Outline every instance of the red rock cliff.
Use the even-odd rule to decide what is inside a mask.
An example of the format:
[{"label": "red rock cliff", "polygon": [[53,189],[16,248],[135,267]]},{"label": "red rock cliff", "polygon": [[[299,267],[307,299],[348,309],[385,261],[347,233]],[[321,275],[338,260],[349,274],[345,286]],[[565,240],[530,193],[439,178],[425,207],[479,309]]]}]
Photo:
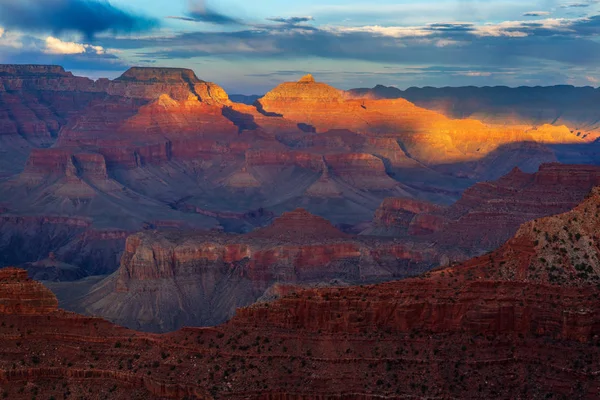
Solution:
[{"label": "red rock cliff", "polygon": [[[583,203],[570,212],[523,224],[517,235],[499,250],[459,265],[433,271],[423,277],[378,285],[298,290],[279,288],[283,298],[241,309],[233,320],[216,328],[196,329],[189,328],[167,335],[142,335],[111,327],[106,322],[57,313],[48,317],[3,315],[0,381],[10,383],[28,380],[43,394],[55,394],[47,378],[63,380],[76,394],[83,385],[92,385],[99,394],[111,390],[114,398],[143,389],[146,397],[180,398],[186,395],[263,399],[364,399],[420,397],[457,398],[497,398],[502,399],[552,397],[595,399],[600,389],[596,370],[600,329],[599,289],[600,264],[597,233],[599,229],[600,190],[596,189]],[[16,384],[7,385],[11,398],[24,398]],[[85,344],[86,352],[77,352],[73,340]],[[27,336],[14,335],[29,329]],[[18,358],[24,361],[12,368]]]},{"label": "red rock cliff", "polygon": [[336,229],[327,220],[312,215],[303,209],[281,215],[271,226],[243,235],[230,235],[215,233],[160,233],[146,232],[129,236],[118,272],[103,281],[82,300],[76,310],[83,310],[94,315],[101,315],[126,326],[155,331],[173,330],[183,325],[205,325],[219,323],[230,317],[237,307],[250,304],[260,297],[269,287],[277,282],[298,284],[324,282],[334,279],[351,282],[380,281],[420,273],[436,262],[439,255],[424,246],[385,240],[349,236]]},{"label": "red rock cliff", "polygon": [[33,315],[48,314],[58,310],[58,301],[52,292],[39,283],[28,279],[26,271],[13,268],[0,269],[0,315],[14,314],[23,315]]}]

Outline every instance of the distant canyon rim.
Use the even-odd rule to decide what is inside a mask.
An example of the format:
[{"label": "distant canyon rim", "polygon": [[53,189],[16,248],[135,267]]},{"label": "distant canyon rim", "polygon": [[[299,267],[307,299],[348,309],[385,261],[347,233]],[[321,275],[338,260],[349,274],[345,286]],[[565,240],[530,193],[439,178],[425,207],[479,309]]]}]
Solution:
[{"label": "distant canyon rim", "polygon": [[106,317],[130,328],[169,332],[186,325],[215,325],[232,317],[237,308],[280,296],[287,284],[309,286],[366,284],[415,276],[435,267],[456,263],[498,248],[529,220],[567,211],[580,203],[599,180],[600,151],[597,103],[599,89],[562,86],[547,88],[426,88],[401,91],[386,87],[341,91],[308,75],[295,82],[285,82],[249,104],[234,102],[219,85],[201,80],[191,69],[132,67],[116,80],[80,78],[58,66],[30,65],[0,65],[0,266],[20,266],[52,288],[65,308]]}]

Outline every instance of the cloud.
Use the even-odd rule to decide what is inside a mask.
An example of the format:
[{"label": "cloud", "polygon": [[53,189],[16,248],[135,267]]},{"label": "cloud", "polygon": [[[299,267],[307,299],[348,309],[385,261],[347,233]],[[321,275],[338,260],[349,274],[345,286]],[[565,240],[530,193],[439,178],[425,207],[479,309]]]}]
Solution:
[{"label": "cloud", "polygon": [[219,25],[244,25],[244,22],[238,19],[216,11],[206,5],[206,0],[189,0],[189,4],[188,11],[185,16],[169,16],[167,18],[193,22],[201,22]]},{"label": "cloud", "polygon": [[[485,24],[474,22],[438,23],[409,26],[345,26],[275,23],[260,25],[245,24],[237,29],[212,27],[178,34],[156,32],[152,37],[139,37],[134,40],[125,36],[119,38],[99,37],[97,43],[106,48],[128,49],[128,60],[158,60],[157,65],[176,63],[183,66],[204,63],[215,67],[212,79],[226,82],[242,78],[230,72],[238,70],[240,65],[253,65],[247,69],[259,72],[273,70],[274,64],[278,69],[312,68],[313,63],[342,70],[348,65],[370,71],[364,82],[383,83],[414,81],[434,85],[472,84],[474,80],[481,84],[544,84],[574,82],[583,83],[584,76],[596,76],[595,68],[600,65],[600,15],[582,18],[547,18],[514,20]],[[384,66],[392,66],[403,71],[392,74],[376,75]],[[446,68],[431,71],[420,69],[406,73],[408,67],[425,67],[432,65]],[[355,85],[364,78],[348,74],[337,81],[356,79]],[[268,77],[254,76],[255,81],[273,79]],[[221,71],[219,66],[227,66],[229,72]]]},{"label": "cloud", "polygon": [[489,77],[493,74],[491,72],[475,71],[469,71],[467,72],[458,72],[457,75],[460,75],[470,77]]},{"label": "cloud", "polygon": [[560,7],[564,9],[575,8],[587,8],[600,3],[600,0],[588,0],[584,2],[574,3],[569,3],[561,5]]},{"label": "cloud", "polygon": [[22,35],[18,33],[12,32],[7,32],[4,28],[0,27],[0,50],[2,47],[6,48],[17,49],[21,49],[23,46],[22,40]]},{"label": "cloud", "polygon": [[64,42],[59,39],[52,37],[47,37],[46,42],[46,47],[44,52],[48,54],[78,54],[85,53],[86,50],[84,45],[79,43],[71,42]]},{"label": "cloud", "polygon": [[302,17],[286,17],[288,18],[277,17],[267,18],[267,20],[280,23],[293,25],[307,22],[314,21],[314,18],[311,16],[306,16]]},{"label": "cloud", "polygon": [[69,70],[88,71],[123,71],[129,66],[111,51],[88,45],[69,42],[40,40],[36,38],[24,35],[15,38],[13,43],[6,43],[5,38],[11,38],[11,33],[7,32],[6,36],[0,39],[0,63],[31,64],[29,63],[60,65]]},{"label": "cloud", "polygon": [[34,64],[46,64],[61,65],[70,70],[90,71],[93,75],[93,71],[123,71],[128,67],[127,63],[120,59],[118,50],[110,49],[97,45],[64,40],[51,36],[41,39],[36,35],[32,35],[12,30],[6,30],[0,39],[0,63]]},{"label": "cloud", "polygon": [[82,33],[87,37],[91,37],[100,32],[125,32],[144,31],[155,27],[159,24],[156,20],[128,12],[120,9],[103,0],[0,0],[0,21],[6,28],[21,30],[27,32],[45,32],[60,33],[69,31]]},{"label": "cloud", "polygon": [[244,59],[300,59],[312,57],[334,60],[357,60],[369,62],[389,63],[465,65],[471,66],[468,70],[480,71],[482,66],[505,66],[511,63],[518,65],[552,62],[587,65],[600,64],[600,43],[592,39],[600,34],[600,16],[576,19],[545,19],[533,21],[507,21],[495,24],[456,23],[434,24],[410,27],[388,27],[374,26],[352,27],[311,27],[307,29],[286,28],[282,29],[247,26],[242,30],[225,32],[205,31],[185,33],[171,37],[117,41],[108,39],[101,43],[104,47],[117,48],[144,49],[137,55],[141,58],[178,59],[211,58]]},{"label": "cloud", "polygon": [[524,17],[538,17],[547,16],[551,14],[551,12],[545,11],[531,11],[523,14]]},{"label": "cloud", "polygon": [[72,42],[65,42],[59,39],[50,36],[46,38],[46,46],[44,50],[45,54],[60,54],[64,55],[75,54],[80,54],[88,52],[94,52],[97,54],[104,54],[105,52],[104,48],[100,46],[95,46],[87,44],[83,44]]},{"label": "cloud", "polygon": [[369,33],[378,36],[385,36],[397,38],[409,38],[430,36],[434,33],[426,27],[394,27],[372,26],[363,26],[359,27],[334,27],[326,28],[324,29],[336,35],[358,33]]}]

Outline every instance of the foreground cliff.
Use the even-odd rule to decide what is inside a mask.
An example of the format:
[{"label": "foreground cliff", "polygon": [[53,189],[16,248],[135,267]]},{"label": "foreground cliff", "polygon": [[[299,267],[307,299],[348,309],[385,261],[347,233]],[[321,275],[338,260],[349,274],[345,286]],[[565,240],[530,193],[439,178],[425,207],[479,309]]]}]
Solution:
[{"label": "foreground cliff", "polygon": [[[529,222],[503,247],[485,256],[413,279],[376,285],[302,290],[287,289],[282,299],[241,309],[232,321],[215,328],[189,328],[167,335],[140,334],[112,326],[103,320],[85,318],[44,307],[32,309],[37,312],[16,314],[4,305],[14,304],[13,298],[0,299],[1,340],[0,379],[9,398],[30,398],[33,392],[43,396],[82,395],[95,399],[107,396],[118,399],[139,396],[144,398],[365,399],[420,397],[459,398],[567,398],[596,399],[600,390],[598,371],[600,324],[600,251],[597,246],[600,223],[600,190],[595,189],[585,201],[570,212]],[[15,271],[0,276],[0,292],[16,283],[33,291],[20,291],[23,298],[42,298],[23,274]]]},{"label": "foreground cliff", "polygon": [[137,329],[155,331],[172,331],[183,326],[203,326],[221,324],[232,316],[237,308],[251,304],[264,295],[277,295],[278,288],[270,289],[276,283],[300,285],[361,283],[388,280],[417,275],[436,263],[439,255],[425,246],[383,239],[354,237],[345,234],[335,228],[327,221],[302,210],[296,210],[276,219],[272,225],[246,235],[230,235],[219,233],[145,232],[128,237],[119,271],[94,287],[82,298],[70,298],[70,293],[64,293],[65,306],[74,310],[104,317],[121,325]]},{"label": "foreground cliff", "polygon": [[147,399],[183,398],[212,399],[211,395],[202,387],[172,381],[166,377],[155,377],[138,369],[141,365],[140,356],[157,341],[156,337],[144,335],[115,326],[101,319],[89,318],[59,310],[57,301],[52,292],[39,283],[28,279],[26,271],[12,268],[0,269],[0,328],[2,344],[0,352],[0,385],[4,398],[19,399],[41,396],[45,398],[68,398],[72,397],[95,399],[105,398],[120,399],[142,398]]}]

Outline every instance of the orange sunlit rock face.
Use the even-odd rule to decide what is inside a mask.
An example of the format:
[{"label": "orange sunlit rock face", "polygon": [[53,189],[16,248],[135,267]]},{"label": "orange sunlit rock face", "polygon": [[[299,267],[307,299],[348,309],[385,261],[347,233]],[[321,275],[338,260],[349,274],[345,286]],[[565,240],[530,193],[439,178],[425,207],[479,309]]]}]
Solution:
[{"label": "orange sunlit rock face", "polygon": [[258,101],[261,107],[267,112],[281,115],[285,118],[312,126],[320,133],[332,129],[348,129],[361,134],[386,136],[400,139],[409,150],[411,155],[422,162],[436,164],[467,161],[480,159],[503,145],[518,142],[561,143],[583,143],[583,140],[572,134],[568,128],[545,125],[532,129],[526,125],[501,127],[487,126],[476,120],[451,120],[438,113],[421,108],[403,99],[382,100],[356,99],[347,98],[343,93],[325,84],[307,78],[298,82],[281,84]]},{"label": "orange sunlit rock face", "polygon": [[573,134],[591,143],[600,137],[600,126],[595,107],[598,97],[598,91],[591,87],[578,87],[561,85],[545,87],[529,87],[523,86],[515,88],[503,87],[471,87],[413,88],[403,91],[396,88],[378,85],[371,89],[353,89],[346,92],[346,96],[351,98],[382,99],[404,98],[421,107],[439,112],[451,118],[473,118],[489,124],[508,125],[523,125],[538,126],[550,123],[554,125],[567,125]]}]

